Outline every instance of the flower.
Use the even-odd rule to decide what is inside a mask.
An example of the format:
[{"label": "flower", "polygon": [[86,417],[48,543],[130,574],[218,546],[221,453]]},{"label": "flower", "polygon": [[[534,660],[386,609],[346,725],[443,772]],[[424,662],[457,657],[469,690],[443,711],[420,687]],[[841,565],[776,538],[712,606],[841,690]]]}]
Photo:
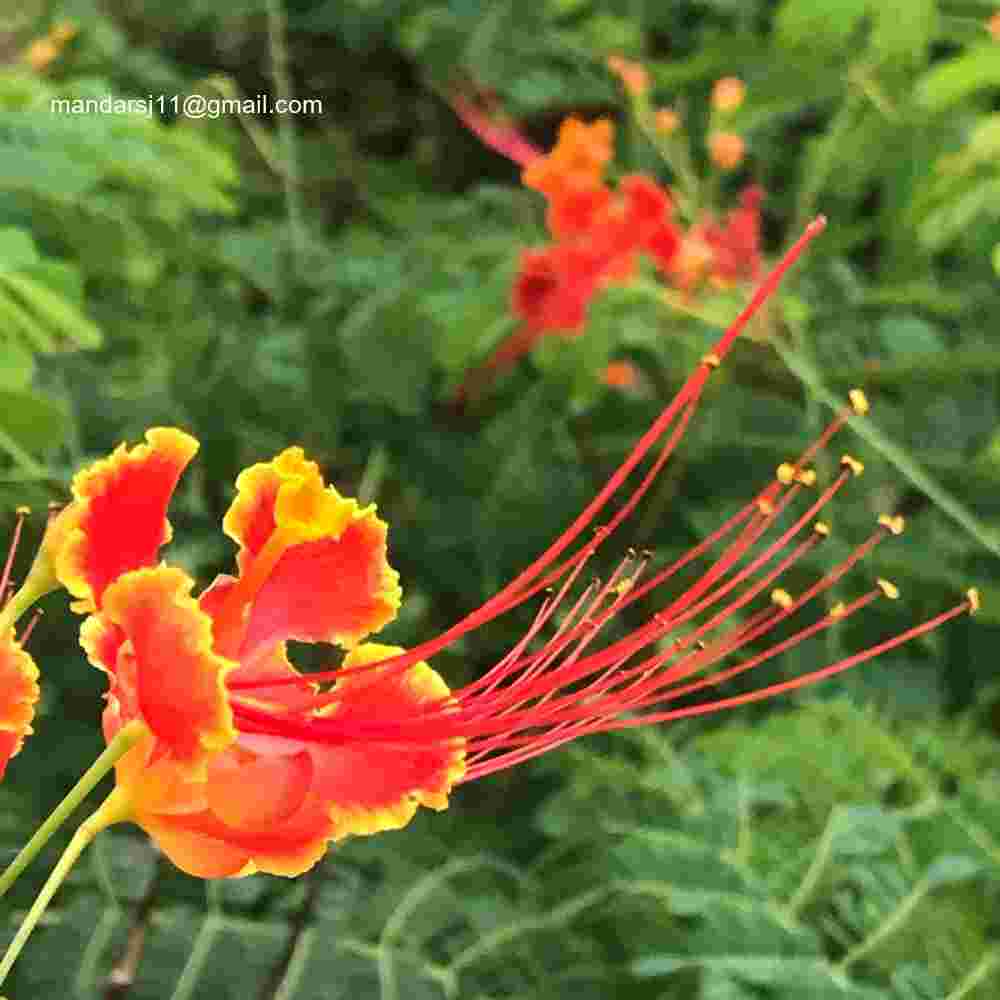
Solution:
[{"label": "flower", "polygon": [[738,78],[730,76],[721,78],[715,82],[711,96],[711,106],[713,110],[727,115],[738,109],[742,104],[745,98],[746,88],[744,83]]},{"label": "flower", "polygon": [[607,58],[606,63],[609,71],[619,78],[626,92],[633,97],[639,97],[645,95],[649,88],[649,75],[647,71],[641,64],[618,55],[612,55]]},{"label": "flower", "polygon": [[[783,576],[831,533],[819,514],[864,468],[847,454],[832,482],[820,487],[812,462],[853,415],[868,411],[860,390],[799,458],[782,464],[758,494],[680,559],[650,574],[651,555],[630,553],[609,578],[570,594],[586,563],[637,506],[680,441],[712,373],[823,222],[817,219],[764,281],[745,309],[698,366],[604,487],[554,543],[496,595],[437,637],[408,650],[363,641],[395,616],[400,600],[398,578],[387,562],[385,522],[325,484],[317,466],[295,447],[244,471],[222,527],[238,547],[236,576],[221,576],[195,599],[189,575],[157,561],[159,545],[171,535],[164,513],[179,475],[198,447],[179,429],[153,429],[142,446],[121,449],[75,477],[73,503],[53,522],[53,561],[87,617],[80,634],[88,658],[110,678],[103,728],[110,741],[127,722],[145,727],[139,742],[117,762],[113,819],[129,818],[144,828],[180,868],[203,877],[240,876],[257,870],[292,876],[313,866],[331,841],[401,827],[423,806],[444,809],[454,786],[527,760],[583,735],[712,712],[797,688],[852,667],[979,606],[976,591],[939,616],[867,649],[788,681],[721,698],[687,701],[842,622],[880,598],[895,599],[899,591],[885,579],[733,666],[721,661],[770,633],[831,589],[880,542],[903,531],[902,517],[883,515],[868,539],[796,597],[782,587]],[[457,639],[547,591],[528,632],[486,674],[454,691],[425,661]],[[675,593],[626,636],[608,641],[604,628],[637,600],[651,598],[682,569],[715,548],[718,552],[697,580]],[[335,670],[302,676],[286,658],[288,639],[337,644],[348,652]],[[651,466],[608,521],[570,551],[658,444]],[[778,521],[806,498],[788,526]]]},{"label": "flower", "polygon": [[548,154],[533,161],[523,170],[522,179],[526,187],[539,191],[552,201],[576,192],[592,190],[601,186],[606,168],[613,156],[613,143],[614,129],[611,120],[601,118],[589,124],[572,115],[561,123],[556,144]]},{"label": "flower", "polygon": [[673,219],[673,200],[665,189],[643,174],[623,177],[615,192],[604,186],[563,192],[551,200],[548,215],[549,229],[558,241],[545,248],[525,251],[512,293],[512,311],[537,333],[548,331],[579,333],[585,325],[588,305],[594,294],[607,285],[629,281],[634,275],[638,253],[646,253],[666,272],[682,240]]},{"label": "flower", "polygon": [[[407,758],[386,747],[321,746],[247,733],[235,721],[232,681],[257,685],[246,703],[274,714],[308,718],[315,687],[271,686],[298,675],[286,656],[286,640],[333,643],[349,650],[345,663],[353,666],[395,654],[394,648],[361,641],[395,617],[400,601],[399,577],[386,561],[386,528],[372,506],[362,507],[325,485],[317,467],[296,447],[242,472],[223,527],[239,547],[237,576],[221,576],[196,598],[193,580],[182,570],[157,562],[159,546],[171,537],[165,511],[182,470],[197,451],[197,442],[179,429],[155,428],[134,449],[122,446],[75,477],[72,502],[55,521],[50,541],[59,577],[87,616],[80,637],[89,659],[110,678],[103,727],[109,741],[129,722],[141,720],[147,732],[116,766],[117,790],[128,818],[142,826],[181,869],[207,878],[261,871],[293,875],[313,865],[331,840],[403,826],[421,804],[442,809],[464,762],[460,740]],[[347,721],[391,707],[394,715],[420,714],[422,703],[447,698],[447,685],[424,663],[384,678],[376,671],[335,683],[321,715]]]},{"label": "flower", "polygon": [[34,707],[39,698],[38,671],[31,657],[15,638],[13,627],[0,634],[0,779],[2,779],[10,759],[20,751],[26,736],[32,733],[31,723],[34,716]]},{"label": "flower", "polygon": [[54,62],[59,59],[65,47],[79,32],[78,27],[72,22],[63,21],[53,26],[48,35],[33,40],[22,55],[22,59],[37,73],[42,73]]},{"label": "flower", "polygon": [[23,648],[23,643],[32,628],[30,624],[20,640],[16,639],[14,627],[4,620],[3,611],[10,606],[6,598],[16,551],[27,509],[21,507],[17,512],[14,536],[0,578],[0,674],[0,780],[2,780],[9,762],[21,750],[25,738],[32,733],[33,710],[40,694],[38,683],[39,672],[32,658]]},{"label": "flower", "polygon": [[998,11],[986,20],[985,24],[987,31],[995,41],[1000,41],[1000,11]]},{"label": "flower", "polygon": [[709,135],[708,140],[709,155],[713,164],[724,170],[733,170],[743,161],[746,149],[744,140],[738,134],[730,132],[716,132]]}]

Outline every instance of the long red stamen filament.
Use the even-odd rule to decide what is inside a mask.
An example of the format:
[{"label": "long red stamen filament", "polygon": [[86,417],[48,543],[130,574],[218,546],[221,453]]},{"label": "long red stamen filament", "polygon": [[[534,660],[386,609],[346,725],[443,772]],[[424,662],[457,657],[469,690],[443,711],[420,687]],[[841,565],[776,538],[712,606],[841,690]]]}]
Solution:
[{"label": "long red stamen filament", "polygon": [[24,522],[28,511],[24,508],[18,508],[16,512],[15,526],[8,553],[5,560],[2,572],[0,572],[0,607],[6,604],[11,586],[11,576],[15,557],[23,529]]},{"label": "long red stamen filament", "polygon": [[[384,725],[377,723],[352,725],[352,739],[406,740],[435,732],[439,736],[484,736],[490,731],[506,731],[508,736],[523,723],[523,729],[558,723],[568,708],[580,709],[580,696],[605,695],[605,703],[584,708],[587,719],[598,711],[617,715],[628,707],[621,702],[621,692],[610,694],[612,688],[620,688],[635,678],[642,683],[654,673],[653,681],[629,687],[630,699],[657,690],[656,700],[664,701],[663,686],[674,683],[766,633],[799,608],[832,586],[887,533],[881,527],[845,560],[779,613],[763,614],[712,643],[708,650],[694,654],[666,672],[660,669],[683,648],[720,625],[790,567],[819,541],[820,535],[814,532],[761,581],[670,649],[624,672],[619,669],[632,655],[664,631],[639,630],[631,639],[579,661],[571,671],[565,664],[539,677],[534,671],[515,680],[507,688],[477,694],[462,689],[450,703],[435,710],[431,705],[417,717]],[[566,692],[565,688],[588,675],[604,670],[584,691]],[[337,741],[335,720],[332,727],[317,719],[313,737],[323,735]],[[540,710],[541,702],[526,711],[515,711],[528,701],[543,698],[548,702],[546,710]],[[245,719],[254,730],[263,719]],[[284,724],[292,721],[285,718],[280,731],[293,735]],[[593,635],[603,622],[596,622]],[[456,716],[456,703],[462,708]],[[501,709],[505,718],[500,722]]]},{"label": "long red stamen filament", "polygon": [[[670,619],[663,611],[628,638],[578,663],[582,645],[556,669],[543,673],[571,642],[579,640],[589,644],[606,621],[634,598],[635,593],[648,591],[649,585],[634,587],[635,574],[611,607],[604,610],[595,622],[591,621],[604,596],[616,585],[627,559],[593,602],[582,623],[567,629],[567,623],[577,621],[579,609],[591,591],[585,591],[567,616],[556,635],[541,651],[525,656],[523,650],[564,597],[581,563],[564,583],[557,600],[545,604],[526,636],[488,673],[459,693],[469,708],[475,703],[478,715],[507,711],[533,697],[551,698],[555,691],[589,673],[604,670],[610,675],[635,652],[711,607],[770,560],[834,497],[850,475],[845,470],[797,520],[744,569],[701,601],[691,600],[708,588],[696,585],[669,606],[672,612],[683,606],[686,610]],[[792,485],[776,504],[768,498],[768,514],[752,521],[717,563],[709,582],[717,581],[741,557],[790,502],[800,487]],[[746,593],[698,629],[690,641],[721,625],[817,543],[819,536],[814,534]],[[869,549],[875,539],[871,539],[829,579],[836,579]],[[756,510],[760,498],[726,523],[731,528]],[[252,709],[238,703],[234,707],[241,721],[249,722]],[[338,700],[335,692],[316,698],[315,706]],[[820,440],[825,443],[840,424],[839,418],[829,427]],[[771,483],[761,495],[774,497],[777,483]],[[676,679],[680,671],[676,667],[660,683]],[[520,671],[521,675],[501,689],[500,685]],[[652,669],[648,663],[636,668],[640,671]],[[806,454],[812,456],[817,451],[815,444]],[[654,581],[670,574],[659,573]],[[422,720],[429,723],[432,717],[425,715]],[[471,714],[466,716],[466,723],[472,723]],[[819,584],[810,593],[819,593]]]},{"label": "long red stamen filament", "polygon": [[[510,610],[517,598],[575,541],[619,490],[634,470],[688,406],[693,411],[700,397],[711,370],[722,361],[762,304],[771,296],[786,273],[803,253],[807,245],[825,229],[826,220],[821,216],[811,222],[789,250],[758,287],[751,299],[706,358],[685,382],[675,397],[638,441],[630,453],[604,486],[556,541],[493,597],[438,636],[398,656],[349,669],[354,670],[390,669],[394,672],[403,670],[420,660],[428,658],[450,645],[461,636]],[[341,671],[310,675],[311,682],[335,679]],[[259,682],[232,681],[230,687],[235,690],[260,686]],[[269,686],[279,683],[303,683],[298,677],[269,682]],[[596,544],[603,542],[610,532],[601,532]]]}]

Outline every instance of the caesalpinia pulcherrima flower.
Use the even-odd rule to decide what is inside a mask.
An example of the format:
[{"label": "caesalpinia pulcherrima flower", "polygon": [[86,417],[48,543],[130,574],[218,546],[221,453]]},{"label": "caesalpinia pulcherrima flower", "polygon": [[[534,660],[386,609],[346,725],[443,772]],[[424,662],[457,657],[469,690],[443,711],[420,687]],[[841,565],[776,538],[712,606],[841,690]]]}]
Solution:
[{"label": "caesalpinia pulcherrima flower", "polygon": [[420,663],[383,680],[377,673],[346,676],[333,687],[337,697],[321,708],[308,708],[317,686],[271,685],[299,676],[286,657],[285,641],[327,642],[351,649],[344,662],[348,667],[393,655],[402,650],[360,641],[395,617],[400,599],[399,579],[386,560],[386,527],[371,507],[363,508],[325,485],[316,465],[295,447],[242,473],[223,529],[239,546],[236,577],[222,576],[195,599],[193,580],[179,569],[158,563],[159,547],[171,537],[165,510],[181,473],[197,450],[197,441],[177,429],[149,430],[145,444],[119,450],[76,475],[72,502],[52,523],[46,541],[56,575],[88,616],[81,629],[81,642],[91,662],[109,675],[109,693],[103,721],[107,740],[134,719],[146,726],[144,738],[117,765],[118,814],[141,825],[180,868],[207,878],[262,871],[293,876],[314,864],[330,840],[403,826],[421,804],[442,809],[448,790],[463,770],[461,746],[446,743],[403,758],[391,747],[355,749],[240,731],[229,686],[236,682],[254,685],[244,704],[275,715],[351,719],[418,714],[424,702],[438,703],[449,690],[430,668]]},{"label": "caesalpinia pulcherrima flower", "polygon": [[26,737],[32,733],[31,723],[34,717],[34,707],[39,698],[38,670],[32,658],[22,646],[31,628],[30,624],[20,640],[16,638],[13,622],[9,625],[4,619],[3,608],[7,600],[12,569],[19,538],[27,509],[18,509],[14,538],[0,576],[0,780],[4,776],[8,763],[20,750]]},{"label": "caesalpinia pulcherrima flower", "polygon": [[[314,865],[330,841],[404,826],[420,805],[443,809],[454,786],[527,760],[582,735],[710,712],[788,691],[850,668],[978,606],[975,592],[949,611],[861,652],[788,681],[719,699],[696,697],[854,615],[878,598],[899,596],[885,579],[849,602],[834,605],[780,640],[760,647],[772,631],[829,590],[884,538],[902,531],[902,518],[883,515],[868,540],[796,597],[781,587],[783,575],[830,534],[820,513],[863,467],[845,454],[835,479],[821,487],[811,463],[852,416],[868,408],[859,390],[818,439],[714,532],[673,564],[650,573],[650,555],[629,554],[605,582],[595,581],[574,595],[573,585],[592,555],[633,511],[684,434],[709,378],[821,222],[816,222],[765,281],[749,305],[692,374],[597,496],[550,547],[499,593],[438,637],[408,651],[363,641],[393,618],[400,603],[399,579],[387,562],[386,526],[374,512],[325,485],[317,467],[295,447],[242,473],[223,528],[238,546],[236,577],[222,576],[196,598],[188,574],[158,562],[160,546],[171,537],[165,512],[178,478],[198,447],[193,438],[176,429],[151,429],[143,446],[120,449],[76,476],[73,502],[52,522],[41,552],[87,617],[80,632],[88,658],[110,678],[103,726],[109,742],[125,725],[138,726],[142,736],[117,764],[117,786],[99,822],[131,820],[143,827],[180,868],[203,877],[237,876],[256,871],[293,875]],[[455,691],[425,662],[460,637],[542,593],[546,594],[526,635],[492,669]],[[301,676],[286,659],[286,641],[336,644],[349,650],[337,670]],[[641,598],[659,605],[638,628],[612,642],[603,635],[608,623]],[[583,535],[658,445],[659,452],[614,514],[592,534]],[[657,597],[680,570],[715,551],[704,573],[668,598]],[[755,651],[730,666],[722,662],[753,642]]]}]

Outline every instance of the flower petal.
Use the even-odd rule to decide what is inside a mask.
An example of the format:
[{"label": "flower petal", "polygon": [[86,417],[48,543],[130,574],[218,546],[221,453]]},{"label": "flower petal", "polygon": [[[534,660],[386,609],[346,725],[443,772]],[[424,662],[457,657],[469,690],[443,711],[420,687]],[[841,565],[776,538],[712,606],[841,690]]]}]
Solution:
[{"label": "flower petal", "polygon": [[9,760],[20,751],[25,737],[32,732],[31,723],[34,716],[34,706],[39,697],[38,670],[32,658],[15,639],[14,631],[12,627],[4,633],[0,633],[0,780],[4,774]]},{"label": "flower petal", "polygon": [[295,814],[303,804],[313,779],[313,763],[305,749],[294,755],[271,755],[261,756],[243,751],[238,746],[212,758],[208,768],[206,794],[213,813],[226,825],[244,831],[273,831]]},{"label": "flower petal", "polygon": [[286,549],[261,586],[251,607],[240,659],[255,658],[258,648],[289,638],[309,642],[333,642],[349,647],[394,619],[400,604],[401,593],[397,574],[387,563],[387,525],[374,515],[374,506],[357,512],[339,536],[310,541]]},{"label": "flower petal", "polygon": [[78,600],[75,610],[89,612],[100,606],[104,589],[125,572],[154,564],[160,547],[172,537],[166,510],[181,473],[199,448],[197,440],[175,428],[153,428],[146,432],[146,443],[130,449],[123,444],[110,456],[77,473],[73,483],[74,501],[52,522],[49,539],[58,579]]},{"label": "flower petal", "polygon": [[241,546],[239,561],[241,572],[246,574],[248,561],[261,553],[278,528],[289,530],[288,544],[322,537],[339,535],[356,510],[356,502],[342,498],[333,487],[326,487],[316,462],[305,459],[302,448],[293,447],[285,450],[270,462],[253,465],[242,472],[236,481],[237,495],[224,518],[223,530]]},{"label": "flower petal", "polygon": [[[332,690],[342,698],[325,714],[343,723],[346,737],[343,745],[312,747],[316,769],[314,792],[325,800],[335,827],[335,840],[350,835],[366,835],[406,826],[420,804],[438,810],[447,808],[449,790],[465,771],[463,741],[453,740],[421,747],[349,738],[353,722],[375,719],[401,719],[419,715],[428,704],[438,704],[451,693],[442,678],[425,663],[419,663],[401,673],[387,673],[378,669],[345,675]],[[402,654],[402,648],[369,643],[350,651],[343,664],[347,668]]]},{"label": "flower petal", "polygon": [[111,675],[111,694],[119,703],[122,722],[140,717],[176,761],[199,766],[209,753],[224,749],[236,736],[223,678],[236,664],[212,651],[212,622],[190,595],[194,581],[178,569],[162,566],[127,573],[105,591],[102,612],[83,629],[85,648],[92,661]]}]

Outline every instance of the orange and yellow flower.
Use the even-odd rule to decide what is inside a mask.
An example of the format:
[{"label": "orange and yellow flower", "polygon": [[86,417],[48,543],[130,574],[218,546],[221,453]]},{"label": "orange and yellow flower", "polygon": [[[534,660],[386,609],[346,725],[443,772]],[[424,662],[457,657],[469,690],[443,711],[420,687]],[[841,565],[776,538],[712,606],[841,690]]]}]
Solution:
[{"label": "orange and yellow flower", "polygon": [[13,627],[0,633],[0,779],[2,779],[10,759],[19,752],[27,735],[31,734],[34,715],[34,707],[39,697],[38,670],[32,658],[15,638]]},{"label": "orange and yellow flower", "polygon": [[32,733],[35,706],[40,694],[38,683],[39,672],[32,658],[23,648],[23,641],[30,632],[31,624],[18,641],[13,625],[14,617],[8,597],[11,574],[27,508],[17,510],[17,521],[9,551],[0,574],[0,781],[4,776],[8,763],[21,750],[25,738]]},{"label": "orange and yellow flower", "polygon": [[[256,871],[293,875],[314,865],[331,841],[405,826],[420,806],[443,809],[454,786],[515,765],[584,735],[713,712],[798,688],[851,668],[979,606],[974,589],[953,608],[876,645],[786,681],[717,699],[707,692],[841,623],[879,599],[899,597],[885,579],[774,640],[774,630],[818,601],[882,541],[903,531],[902,517],[883,515],[866,541],[794,597],[781,583],[830,534],[821,513],[864,468],[847,454],[830,482],[820,486],[812,462],[853,415],[865,414],[868,403],[858,389],[816,442],[777,471],[734,515],[675,562],[649,573],[649,555],[630,554],[607,580],[594,582],[570,599],[574,583],[592,555],[635,509],[682,438],[710,377],[823,222],[817,219],[764,281],[746,308],[701,362],[594,499],[539,557],[488,601],[441,634],[409,650],[362,641],[393,618],[401,601],[397,575],[387,562],[386,526],[375,514],[325,484],[317,466],[295,447],[242,473],[223,527],[239,547],[236,576],[222,576],[196,598],[187,573],[155,562],[159,545],[167,538],[166,504],[197,442],[179,430],[153,429],[142,446],[119,450],[76,478],[74,502],[54,523],[48,547],[82,609],[91,612],[81,631],[86,655],[110,679],[103,727],[109,741],[129,722],[144,726],[140,741],[118,761],[114,815],[139,823],[181,869],[203,877],[237,876]],[[527,635],[483,675],[453,692],[425,661],[463,636],[547,591]],[[334,670],[302,675],[288,662],[287,641],[335,643],[349,652]],[[614,640],[604,638],[605,626],[640,599],[654,606],[640,626]],[[710,562],[702,575],[663,598],[660,591],[697,558]],[[587,531],[614,498],[621,504],[596,533]],[[655,452],[651,467],[629,491],[628,478]],[[723,662],[751,645],[755,650],[730,665]],[[553,616],[570,601],[558,624]]]},{"label": "orange and yellow flower", "polygon": [[[117,786],[128,802],[130,817],[145,829],[180,868],[207,878],[261,871],[293,875],[313,865],[333,839],[405,826],[420,804],[440,809],[464,766],[461,740],[404,756],[392,745],[330,746],[259,734],[240,726],[233,715],[237,701],[278,716],[302,710],[316,695],[317,684],[281,685],[299,676],[286,655],[287,640],[333,643],[350,650],[345,665],[364,663],[403,651],[359,642],[394,618],[400,603],[398,576],[387,563],[386,528],[372,506],[362,507],[325,484],[317,466],[296,447],[242,472],[223,529],[239,545],[236,576],[221,576],[196,599],[193,580],[183,571],[157,562],[159,548],[171,535],[165,512],[181,472],[196,452],[198,442],[180,430],[160,428],[147,432],[145,444],[119,450],[76,476],[73,501],[54,521],[47,541],[59,578],[77,599],[76,609],[90,613],[80,632],[87,657],[110,678],[103,726],[109,742],[126,723],[140,719],[147,733],[117,764]],[[347,721],[391,708],[393,717],[419,716],[425,703],[448,698],[448,687],[426,664],[414,664],[404,672],[346,677],[334,685],[324,706],[304,713]],[[253,695],[235,696],[228,685],[234,681],[254,685]]]}]

